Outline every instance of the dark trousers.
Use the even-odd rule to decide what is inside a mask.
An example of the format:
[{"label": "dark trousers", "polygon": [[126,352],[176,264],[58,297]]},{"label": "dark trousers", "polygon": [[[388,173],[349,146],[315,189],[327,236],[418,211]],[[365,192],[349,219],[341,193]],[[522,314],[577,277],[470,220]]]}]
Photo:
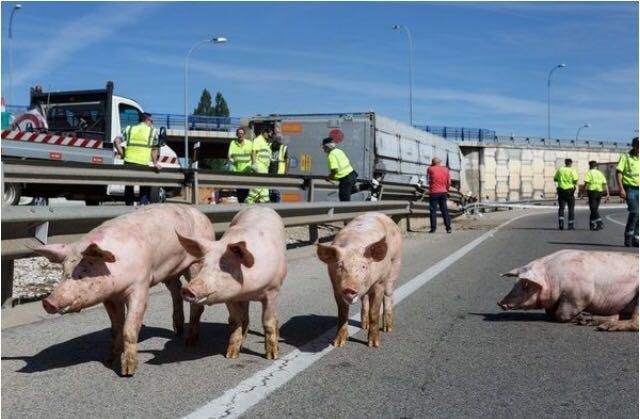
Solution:
[{"label": "dark trousers", "polygon": [[239,203],[244,203],[249,193],[249,190],[247,189],[237,189],[236,191],[236,195]]},{"label": "dark trousers", "polygon": [[[151,186],[139,186],[139,203],[142,205],[146,205],[152,202],[151,197]],[[124,194],[125,202],[126,206],[132,206],[135,200],[134,187],[133,185],[125,186]],[[125,162],[125,166],[129,166],[146,167],[146,166],[133,163]]]},{"label": "dark trousers", "polygon": [[638,187],[625,186],[625,190],[627,195],[628,217],[625,229],[625,238],[628,238],[632,240],[638,241],[638,234],[639,212],[639,191]]},{"label": "dark trousers", "polygon": [[598,191],[587,191],[589,205],[590,211],[590,225],[592,229],[598,225],[602,225],[602,220],[599,213],[599,208],[602,196],[602,192]]},{"label": "dark trousers", "polygon": [[274,203],[278,203],[281,202],[281,194],[279,190],[271,189],[269,191],[269,196],[270,202]]},{"label": "dark trousers", "polygon": [[558,213],[559,221],[564,221],[565,204],[568,208],[568,224],[571,225],[574,223],[574,214],[575,200],[574,193],[575,189],[570,189],[566,190],[558,188],[557,191],[559,208]]},{"label": "dark trousers", "polygon": [[357,174],[353,170],[350,174],[339,180],[339,201],[350,201],[356,182],[357,178]]},{"label": "dark trousers", "polygon": [[435,193],[430,195],[429,201],[430,209],[430,223],[431,231],[435,231],[437,223],[437,208],[439,207],[440,211],[442,215],[446,230],[451,230],[450,214],[449,214],[447,205],[448,193]]}]

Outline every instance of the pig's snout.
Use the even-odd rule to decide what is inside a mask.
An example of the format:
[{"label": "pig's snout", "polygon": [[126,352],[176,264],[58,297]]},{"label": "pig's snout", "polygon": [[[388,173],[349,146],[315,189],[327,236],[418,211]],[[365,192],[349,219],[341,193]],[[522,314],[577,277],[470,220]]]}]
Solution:
[{"label": "pig's snout", "polygon": [[349,288],[345,288],[342,292],[342,296],[346,303],[353,304],[358,301],[358,292],[353,289]]},{"label": "pig's snout", "polygon": [[58,312],[59,308],[58,307],[54,301],[48,297],[49,298],[45,298],[42,302],[44,308],[46,312],[50,314],[54,314]]},{"label": "pig's snout", "polygon": [[187,287],[183,287],[181,290],[181,295],[184,300],[190,303],[202,304],[205,300],[206,300],[207,296],[198,297],[192,290]]}]

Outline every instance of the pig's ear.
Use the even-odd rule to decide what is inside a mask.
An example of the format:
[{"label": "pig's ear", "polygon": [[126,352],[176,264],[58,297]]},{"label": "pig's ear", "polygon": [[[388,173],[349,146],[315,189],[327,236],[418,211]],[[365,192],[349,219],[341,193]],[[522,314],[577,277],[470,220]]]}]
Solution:
[{"label": "pig's ear", "polygon": [[176,230],[175,231],[179,241],[182,246],[188,253],[197,258],[203,258],[207,252],[208,248],[207,243],[203,240],[189,237],[181,234]]},{"label": "pig's ear", "polygon": [[377,262],[383,260],[386,256],[388,248],[386,241],[386,237],[383,237],[382,239],[366,247],[364,254],[365,257],[370,258]]},{"label": "pig's ear", "polygon": [[250,268],[254,265],[255,261],[254,257],[251,252],[247,249],[245,240],[240,242],[228,244],[227,248],[227,252],[235,259],[236,258],[243,265]]},{"label": "pig's ear", "polygon": [[50,262],[57,263],[62,263],[65,259],[71,252],[71,246],[64,244],[51,244],[38,247],[30,248],[37,254],[46,257]]},{"label": "pig's ear", "polygon": [[320,260],[327,264],[337,263],[339,256],[337,247],[327,245],[317,244],[317,255]]},{"label": "pig's ear", "polygon": [[81,253],[83,258],[105,262],[112,263],[116,261],[115,255],[111,252],[107,250],[103,249],[96,243],[92,243]]},{"label": "pig's ear", "polygon": [[524,265],[526,266],[519,267],[501,275],[501,276],[506,277],[515,277],[529,281],[537,285],[543,289],[547,287],[546,275],[543,266],[538,266]]}]

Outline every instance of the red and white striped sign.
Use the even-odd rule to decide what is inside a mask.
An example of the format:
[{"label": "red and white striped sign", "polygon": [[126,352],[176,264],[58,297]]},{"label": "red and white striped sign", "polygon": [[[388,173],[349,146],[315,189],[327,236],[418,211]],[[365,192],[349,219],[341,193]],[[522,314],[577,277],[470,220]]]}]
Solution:
[{"label": "red and white striped sign", "polygon": [[1,136],[2,139],[15,140],[29,142],[50,144],[57,145],[90,148],[102,148],[102,141],[98,140],[69,137],[57,135],[50,135],[42,133],[33,133],[24,131],[12,130],[3,130]]},{"label": "red and white striped sign", "polygon": [[163,163],[167,163],[174,164],[177,162],[177,158],[176,157],[162,156],[159,158],[159,162]]}]

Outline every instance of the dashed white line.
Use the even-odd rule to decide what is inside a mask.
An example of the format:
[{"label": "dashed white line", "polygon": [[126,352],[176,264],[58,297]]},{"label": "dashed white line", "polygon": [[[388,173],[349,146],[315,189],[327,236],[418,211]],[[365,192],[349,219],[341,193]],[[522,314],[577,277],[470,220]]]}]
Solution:
[{"label": "dashed white line", "polygon": [[[270,366],[256,373],[225,393],[185,417],[189,419],[214,418],[236,418],[264,399],[270,394],[319,360],[335,348],[327,343],[335,336],[335,327],[322,335],[276,361]],[[509,220],[487,232],[469,243],[395,290],[394,295],[394,305],[398,304],[486,240],[492,237],[501,228],[519,219],[532,214],[524,214]],[[350,337],[362,330],[358,327],[349,326],[348,331]],[[349,319],[358,321],[361,314],[357,313]]]}]

